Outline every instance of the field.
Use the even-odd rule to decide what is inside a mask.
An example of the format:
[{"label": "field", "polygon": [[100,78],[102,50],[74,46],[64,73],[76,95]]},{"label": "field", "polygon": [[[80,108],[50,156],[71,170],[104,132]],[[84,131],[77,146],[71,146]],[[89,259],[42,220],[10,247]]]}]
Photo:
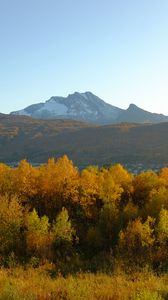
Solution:
[{"label": "field", "polygon": [[168,299],[168,278],[165,274],[160,277],[148,272],[138,273],[134,273],[130,275],[127,275],[119,271],[111,275],[107,275],[102,273],[95,274],[87,273],[79,273],[76,275],[68,275],[65,279],[62,275],[55,277],[51,271],[51,266],[36,269],[30,268],[24,270],[23,268],[7,269],[9,270],[1,269],[0,272],[0,300],[64,300],[85,300],[83,299],[92,300],[126,300],[130,299],[137,300],[157,300]]}]

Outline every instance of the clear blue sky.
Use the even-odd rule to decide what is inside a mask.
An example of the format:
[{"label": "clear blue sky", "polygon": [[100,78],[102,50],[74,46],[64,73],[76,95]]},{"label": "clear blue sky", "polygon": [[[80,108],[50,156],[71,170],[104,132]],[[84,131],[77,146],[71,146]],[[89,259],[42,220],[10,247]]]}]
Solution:
[{"label": "clear blue sky", "polygon": [[8,112],[22,108],[30,104],[45,101],[53,95],[60,95],[64,96],[75,91],[83,92],[89,90],[108,102],[119,107],[126,108],[132,102],[145,109],[155,112],[161,112],[168,115],[168,0],[58,0],[0,0],[0,112]]}]

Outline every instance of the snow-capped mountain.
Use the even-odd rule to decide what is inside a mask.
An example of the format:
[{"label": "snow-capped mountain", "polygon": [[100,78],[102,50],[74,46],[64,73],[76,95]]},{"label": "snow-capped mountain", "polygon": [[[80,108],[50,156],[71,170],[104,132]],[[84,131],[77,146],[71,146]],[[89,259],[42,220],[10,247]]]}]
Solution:
[{"label": "snow-capped mountain", "polygon": [[144,110],[138,107],[134,104],[130,104],[130,106],[125,110],[111,105],[107,103],[95,95],[90,92],[80,93],[76,92],[73,94],[71,94],[66,97],[62,97],[54,96],[52,97],[44,103],[40,103],[29,106],[19,111],[11,112],[12,115],[22,115],[29,116],[33,118],[44,119],[67,119],[78,120],[87,122],[91,122],[99,124],[105,124],[126,122],[147,123],[153,123],[166,122],[168,121],[168,117],[161,114],[152,113]]},{"label": "snow-capped mountain", "polygon": [[71,94],[66,97],[62,97],[54,96],[52,97],[44,103],[40,103],[29,106],[21,110],[10,113],[16,115],[24,115],[29,116],[34,118],[51,119],[71,119],[84,121],[89,122],[94,122],[98,123],[103,124],[111,123],[115,121],[123,111],[122,109],[116,107],[104,102],[104,101],[90,92],[80,93],[76,92],[73,94]]}]

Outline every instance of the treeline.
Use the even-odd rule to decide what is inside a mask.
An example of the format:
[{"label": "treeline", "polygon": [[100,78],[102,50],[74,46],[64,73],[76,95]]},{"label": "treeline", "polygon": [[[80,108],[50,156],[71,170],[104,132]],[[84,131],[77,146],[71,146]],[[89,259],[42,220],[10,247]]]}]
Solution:
[{"label": "treeline", "polygon": [[17,168],[11,168],[4,164],[0,164],[0,265],[7,266],[18,264],[30,264],[37,266],[46,262],[54,263],[58,269],[71,270],[89,269],[95,271],[99,269],[111,270],[116,263],[134,267],[143,267],[147,265],[156,270],[166,271],[168,266],[168,168],[162,169],[158,175],[152,171],[144,172],[136,176],[130,173],[119,164],[106,168],[99,168],[91,166],[80,172],[66,156],[64,157],[57,159],[50,159],[47,164],[37,167],[33,167],[25,160],[21,161]]}]

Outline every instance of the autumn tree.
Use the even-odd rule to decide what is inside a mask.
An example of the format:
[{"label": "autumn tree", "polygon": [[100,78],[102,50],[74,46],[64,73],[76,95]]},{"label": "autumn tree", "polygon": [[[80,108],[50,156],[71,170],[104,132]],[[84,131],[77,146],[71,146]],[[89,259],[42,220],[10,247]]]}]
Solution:
[{"label": "autumn tree", "polygon": [[155,229],[156,233],[156,249],[155,258],[158,264],[159,265],[163,268],[168,269],[168,210],[164,209],[163,208],[160,212],[158,220],[158,222]]},{"label": "autumn tree", "polygon": [[[135,176],[131,174],[119,164],[107,168],[91,166],[79,171],[66,156],[56,159],[49,159],[48,163],[35,167],[23,159],[15,169],[0,163],[0,263],[15,255],[26,260],[31,258],[41,262],[49,260],[57,264],[58,269],[61,264],[65,267],[69,266],[81,255],[82,259],[94,260],[96,256],[112,253],[115,257],[118,253],[122,260],[133,265],[143,266],[148,263],[152,263],[155,268],[159,267],[166,270],[168,263],[168,258],[167,254],[168,242],[167,222],[168,218],[168,168],[162,169],[158,175],[152,171],[143,172]],[[82,260],[78,260],[79,266]]]},{"label": "autumn tree", "polygon": [[146,171],[148,172],[143,172],[135,177],[133,181],[133,195],[132,195],[134,203],[138,205],[141,209],[142,208],[146,205],[149,200],[149,195],[153,188],[156,188],[159,183],[158,177],[156,173],[152,171]]},{"label": "autumn tree", "polygon": [[101,204],[99,200],[100,200],[99,193],[100,195],[99,189],[100,191],[99,180],[98,182],[99,171],[97,167],[91,166],[87,168],[83,170],[82,170],[80,178],[79,193],[79,201],[82,208],[87,219],[88,218],[93,223],[96,219],[97,221],[99,207]]},{"label": "autumn tree", "polygon": [[49,231],[49,221],[47,216],[39,217],[35,209],[33,209],[33,211],[28,214],[26,220],[27,229],[26,233],[26,237],[27,251],[30,256],[34,256],[38,257],[43,260],[49,256],[50,252],[51,245],[51,241]]},{"label": "autumn tree", "polygon": [[0,196],[0,254],[5,256],[10,254],[12,252],[17,252],[20,246],[21,238],[21,229],[23,221],[23,210],[16,197],[12,197],[10,198],[7,196]]},{"label": "autumn tree", "polygon": [[38,169],[39,168],[32,167],[26,160],[22,160],[19,164],[17,168],[13,170],[13,192],[21,199],[23,203],[27,203],[31,204],[31,200],[36,196],[37,192]]},{"label": "autumn tree", "polygon": [[121,164],[117,164],[113,166],[112,166],[109,168],[109,172],[111,175],[115,183],[115,184],[119,185],[122,189],[122,192],[120,200],[120,206],[123,206],[127,204],[131,197],[132,192],[133,190],[132,183],[133,179],[133,175],[128,172]]},{"label": "autumn tree", "polygon": [[123,193],[123,189],[120,184],[120,183],[115,182],[115,181],[111,172],[107,169],[103,169],[99,174],[99,179],[100,193],[100,197],[102,200],[104,205],[105,204],[112,203],[116,206],[118,207],[120,202],[122,191]]},{"label": "autumn tree", "polygon": [[60,257],[66,257],[66,256],[71,254],[72,252],[73,241],[77,241],[76,233],[71,223],[67,209],[63,207],[61,211],[57,216],[56,219],[53,224],[52,231],[54,247],[55,251],[55,255],[56,259]]},{"label": "autumn tree", "polygon": [[129,223],[126,229],[121,231],[119,237],[119,248],[124,258],[127,258],[129,262],[140,264],[151,262],[152,256],[152,248],[155,240],[154,235],[154,224],[155,220],[150,217],[148,217],[146,221],[143,224],[139,217],[135,220]]},{"label": "autumn tree", "polygon": [[13,170],[9,167],[6,165],[1,163],[0,166],[0,194],[3,195],[9,195],[9,196],[14,194],[13,187]]},{"label": "autumn tree", "polygon": [[159,178],[161,185],[162,186],[166,187],[168,190],[168,167],[166,167],[162,169],[159,174]]},{"label": "autumn tree", "polygon": [[162,208],[168,209],[168,189],[163,185],[162,185],[157,188],[153,188],[149,194],[148,200],[145,206],[144,214],[146,214],[146,216],[150,215],[151,216],[157,218],[159,215]]},{"label": "autumn tree", "polygon": [[54,219],[55,214],[59,212],[63,206],[69,206],[77,200],[78,196],[78,170],[74,167],[72,162],[66,157],[68,156],[64,156],[56,160],[51,158],[46,165],[41,166],[40,171],[39,169],[40,174],[39,179],[39,186],[41,198],[42,199],[41,204],[42,207],[39,207],[40,210],[45,209],[43,212],[49,216],[50,220]]}]

